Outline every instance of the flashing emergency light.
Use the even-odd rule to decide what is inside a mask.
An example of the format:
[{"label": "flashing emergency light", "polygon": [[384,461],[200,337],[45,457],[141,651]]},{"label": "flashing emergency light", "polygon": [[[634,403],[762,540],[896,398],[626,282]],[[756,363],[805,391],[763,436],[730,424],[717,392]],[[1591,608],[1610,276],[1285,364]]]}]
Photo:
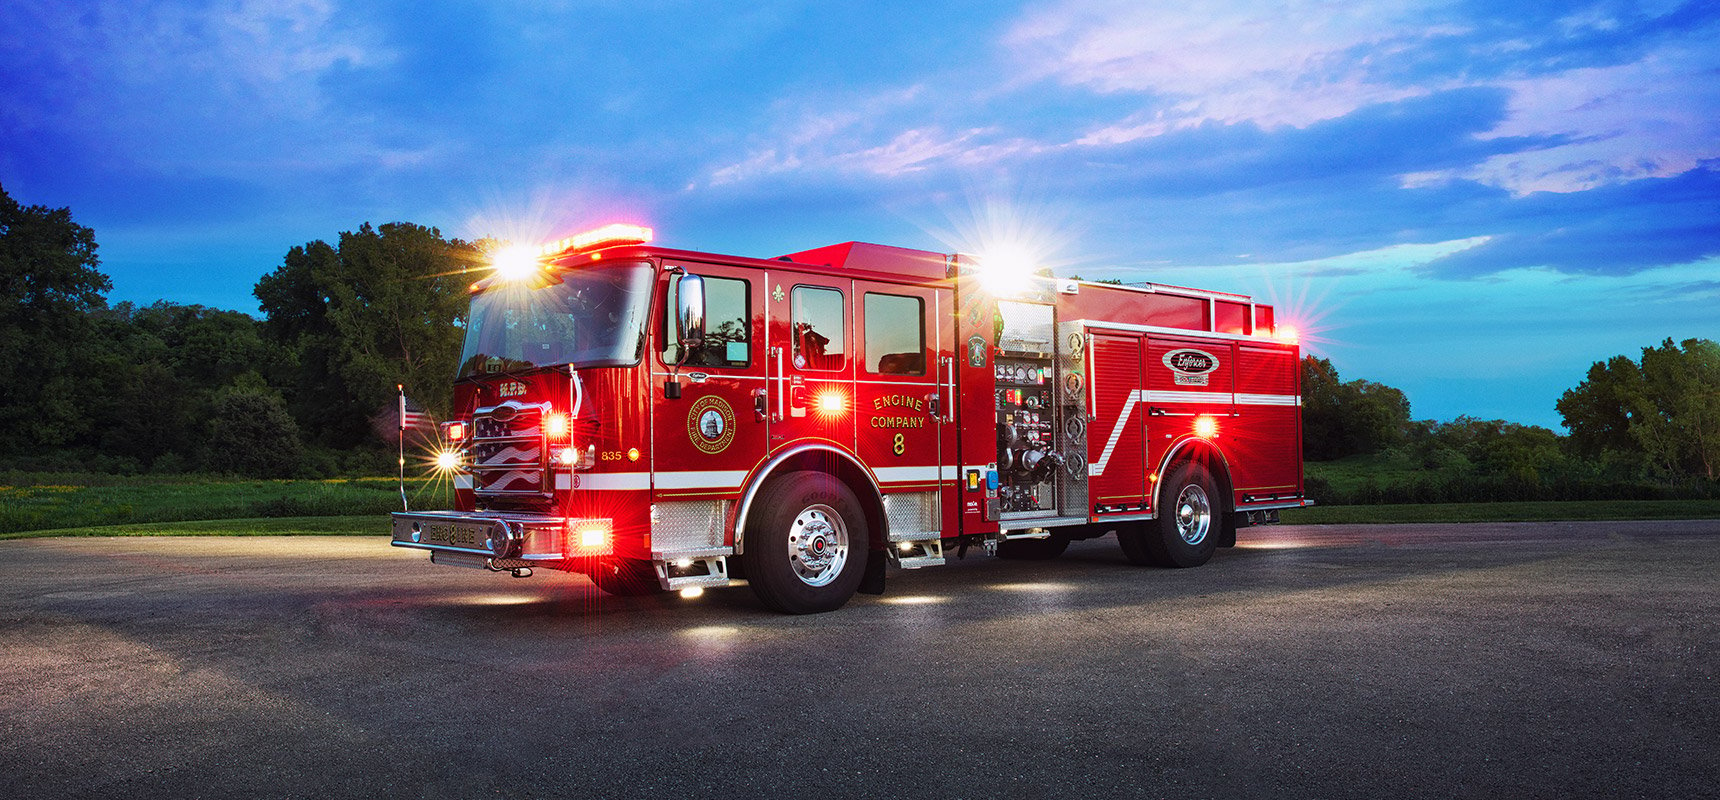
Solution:
[{"label": "flashing emergency light", "polygon": [[444,449],[437,452],[435,456],[435,467],[438,471],[449,472],[459,470],[461,463],[460,451],[453,449]]},{"label": "flashing emergency light", "polygon": [[605,226],[544,244],[538,251],[539,256],[553,256],[568,252],[577,252],[613,246],[646,244],[653,240],[655,232],[651,228],[634,224],[614,223]]},{"label": "flashing emergency light", "polygon": [[990,294],[1002,297],[1015,296],[1029,288],[1036,264],[1034,256],[1025,248],[1010,244],[1003,243],[992,246],[976,258],[981,283]]},{"label": "flashing emergency light", "polygon": [[847,396],[839,389],[829,389],[819,393],[816,399],[816,408],[819,413],[828,415],[841,413],[847,410]]},{"label": "flashing emergency light", "polygon": [[516,282],[528,279],[540,269],[538,253],[528,246],[515,245],[503,248],[492,255],[491,262],[497,278],[507,282]]},{"label": "flashing emergency light", "polygon": [[564,466],[575,466],[578,460],[578,454],[574,448],[562,448],[557,455],[557,459],[558,463]]},{"label": "flashing emergency light", "polygon": [[445,439],[451,443],[463,441],[466,435],[466,423],[459,421],[444,423],[443,428]]},{"label": "flashing emergency light", "polygon": [[568,547],[571,552],[578,555],[607,555],[611,549],[611,521],[607,519],[576,519],[568,521]]},{"label": "flashing emergency light", "polygon": [[566,441],[571,431],[571,421],[569,415],[564,412],[551,412],[544,417],[544,430],[547,437],[553,441]]},{"label": "flashing emergency light", "polygon": [[1208,415],[1202,415],[1195,418],[1193,426],[1193,431],[1196,436],[1203,439],[1209,439],[1215,437],[1218,431],[1218,422],[1216,418]]},{"label": "flashing emergency light", "polygon": [[1286,342],[1297,342],[1299,335],[1298,331],[1294,326],[1278,324],[1274,326],[1272,331],[1273,337]]}]

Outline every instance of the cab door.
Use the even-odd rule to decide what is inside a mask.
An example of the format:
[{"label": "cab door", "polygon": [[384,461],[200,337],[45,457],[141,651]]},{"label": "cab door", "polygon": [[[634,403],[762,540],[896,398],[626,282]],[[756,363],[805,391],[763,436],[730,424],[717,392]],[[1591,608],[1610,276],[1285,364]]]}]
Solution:
[{"label": "cab door", "polygon": [[800,446],[824,446],[850,453],[854,452],[857,410],[854,389],[854,324],[853,282],[846,278],[773,271],[768,274],[768,361],[769,453]]},{"label": "cab door", "polygon": [[858,340],[855,388],[858,426],[856,449],[863,462],[873,469],[885,496],[905,495],[891,503],[893,538],[936,534],[943,528],[944,426],[954,399],[950,386],[951,356],[941,344],[949,337],[940,303],[950,302],[935,289],[855,280]]},{"label": "cab door", "polygon": [[766,362],[763,340],[765,290],[760,272],[704,263],[666,263],[666,273],[676,267],[703,279],[706,303],[705,340],[679,367],[680,398],[667,399],[663,383],[671,376],[677,356],[674,341],[675,281],[670,275],[663,312],[657,321],[659,349],[653,356],[652,488],[658,501],[709,501],[735,498],[747,473],[765,457],[768,425],[764,405]]}]

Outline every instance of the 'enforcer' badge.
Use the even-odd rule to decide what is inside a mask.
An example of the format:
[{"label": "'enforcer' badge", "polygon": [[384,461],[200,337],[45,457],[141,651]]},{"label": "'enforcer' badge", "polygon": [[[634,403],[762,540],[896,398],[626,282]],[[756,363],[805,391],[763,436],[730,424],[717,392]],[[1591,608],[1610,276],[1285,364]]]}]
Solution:
[{"label": "'enforcer' badge", "polygon": [[1216,356],[1202,350],[1190,348],[1183,348],[1173,350],[1165,354],[1161,362],[1172,371],[1175,384],[1181,386],[1204,386],[1209,385],[1210,374],[1218,369],[1219,361]]},{"label": "'enforcer' badge", "polygon": [[712,454],[720,452],[728,447],[735,437],[735,415],[728,403],[719,396],[709,395],[696,400],[690,408],[688,416],[688,431],[691,442],[702,452]]}]

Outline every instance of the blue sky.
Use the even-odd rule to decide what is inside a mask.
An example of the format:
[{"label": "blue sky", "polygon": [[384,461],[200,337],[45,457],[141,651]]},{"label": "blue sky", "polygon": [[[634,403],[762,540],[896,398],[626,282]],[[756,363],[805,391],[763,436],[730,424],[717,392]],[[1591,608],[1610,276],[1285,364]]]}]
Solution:
[{"label": "blue sky", "polygon": [[1470,415],[1557,426],[1553,402],[1595,361],[1671,338],[1720,335],[1720,2],[990,2],[338,2],[331,0],[100,2],[13,0],[0,6],[0,184],[21,203],[66,206],[96,231],[114,300],[169,300],[256,311],[250,287],[292,247],[370,222],[415,221],[460,237],[551,238],[617,219],[650,223],[666,245],[764,257],[854,239],[945,251],[976,251],[1005,239],[1028,245],[1063,273],[1243,291],[1274,302],[1343,373],[1405,388],[1419,419]]}]

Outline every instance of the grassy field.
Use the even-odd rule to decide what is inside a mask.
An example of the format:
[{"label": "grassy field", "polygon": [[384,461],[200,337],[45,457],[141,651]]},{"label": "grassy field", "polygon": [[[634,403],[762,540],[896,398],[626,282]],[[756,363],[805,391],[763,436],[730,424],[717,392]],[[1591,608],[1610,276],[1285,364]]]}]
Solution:
[{"label": "grassy field", "polygon": [[[14,473],[0,475],[0,536],[46,530],[65,530],[210,520],[246,520],[373,515],[378,517],[402,507],[397,484],[394,478],[362,478],[323,480],[236,480],[185,476],[165,477],[126,477]],[[452,494],[446,481],[410,479],[406,488],[415,508],[448,507]]]},{"label": "grassy field", "polygon": [[1371,481],[1377,485],[1395,485],[1405,483],[1419,478],[1440,476],[1445,473],[1427,470],[1402,458],[1395,458],[1379,455],[1364,455],[1324,462],[1306,462],[1303,469],[1307,477],[1325,479],[1336,490],[1347,493],[1355,491],[1365,483]]},{"label": "grassy field", "polygon": [[[141,477],[0,473],[0,539],[47,536],[221,535],[387,535],[387,513],[401,508],[396,482],[391,477],[326,480],[241,480],[187,477]],[[1328,506],[1286,511],[1282,516],[1285,524],[1327,524],[1641,519],[1720,519],[1720,500],[1659,500],[1651,501],[1586,501]],[[448,508],[453,498],[446,481],[409,480],[407,490],[414,509]]]},{"label": "grassy field", "polygon": [[37,530],[0,534],[0,540],[22,538],[100,536],[124,537],[129,536],[266,536],[335,535],[372,535],[385,538],[389,532],[389,519],[384,514],[343,516],[271,518],[244,518],[95,526]]}]

